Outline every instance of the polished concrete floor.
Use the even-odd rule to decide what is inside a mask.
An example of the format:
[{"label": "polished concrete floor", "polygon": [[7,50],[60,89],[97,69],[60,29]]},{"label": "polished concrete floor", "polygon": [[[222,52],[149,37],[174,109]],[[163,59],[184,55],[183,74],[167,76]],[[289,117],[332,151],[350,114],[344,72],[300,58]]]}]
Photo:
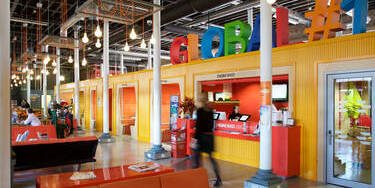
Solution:
[{"label": "polished concrete floor", "polygon": [[[115,143],[99,144],[97,150],[95,168],[101,168],[139,162],[144,162],[144,152],[150,148],[150,143],[140,142],[133,139],[129,136],[115,136]],[[223,188],[239,188],[244,187],[244,181],[247,180],[256,173],[257,169],[250,167],[220,160],[218,161],[223,181]],[[14,175],[14,187],[18,188],[31,187],[35,187],[35,177],[39,175],[72,171],[76,170],[77,166],[73,165],[65,166],[42,169],[18,172]],[[337,188],[337,186],[323,184],[298,178],[293,178],[283,182],[282,187],[301,188],[311,187],[328,188]],[[172,167],[177,171],[185,170],[191,168],[191,158],[183,158],[175,159],[171,158],[166,160],[156,161],[160,164]],[[214,174],[207,159],[203,159],[204,166],[207,170],[208,174],[210,180],[214,180]],[[93,166],[90,163],[82,165],[81,170],[89,170]],[[87,132],[83,135],[94,135],[99,136],[101,133]],[[169,149],[167,145],[165,149]]]}]

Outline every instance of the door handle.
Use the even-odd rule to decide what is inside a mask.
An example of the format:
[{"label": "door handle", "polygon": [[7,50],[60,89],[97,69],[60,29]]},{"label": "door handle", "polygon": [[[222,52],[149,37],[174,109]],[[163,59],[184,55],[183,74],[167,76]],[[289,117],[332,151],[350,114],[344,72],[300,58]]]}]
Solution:
[{"label": "door handle", "polygon": [[328,137],[329,141],[329,144],[332,145],[332,141],[333,137],[332,132],[330,129],[328,132],[329,139]]}]

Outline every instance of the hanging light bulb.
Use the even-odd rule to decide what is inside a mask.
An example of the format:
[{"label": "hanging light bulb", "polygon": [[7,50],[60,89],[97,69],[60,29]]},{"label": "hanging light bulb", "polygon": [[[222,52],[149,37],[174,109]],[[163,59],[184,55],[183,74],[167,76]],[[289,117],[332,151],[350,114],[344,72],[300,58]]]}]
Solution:
[{"label": "hanging light bulb", "polygon": [[140,46],[142,48],[146,48],[146,44],[144,39],[142,39]]},{"label": "hanging light bulb", "polygon": [[13,84],[11,84],[10,86],[12,89],[13,85]]},{"label": "hanging light bulb", "polygon": [[32,70],[30,70],[30,74],[34,74],[34,71]]},{"label": "hanging light bulb", "polygon": [[155,44],[155,39],[153,34],[152,33],[150,40],[151,44]]},{"label": "hanging light bulb", "polygon": [[48,54],[47,56],[44,60],[44,64],[46,64],[47,65],[50,60],[50,58]]},{"label": "hanging light bulb", "polygon": [[57,73],[57,69],[55,68],[54,67],[53,74],[56,74]]},{"label": "hanging light bulb", "polygon": [[19,85],[23,84],[22,83],[21,79],[19,82]]},{"label": "hanging light bulb", "polygon": [[133,39],[133,40],[137,38],[137,36],[135,32],[134,27],[133,27],[130,34],[130,38]]},{"label": "hanging light bulb", "polygon": [[102,48],[101,47],[100,39],[98,37],[96,44],[94,45],[98,48]]},{"label": "hanging light bulb", "polygon": [[26,84],[26,80],[23,80],[23,83]]},{"label": "hanging light bulb", "polygon": [[62,74],[60,77],[60,81],[64,81],[65,79],[65,78]]},{"label": "hanging light bulb", "polygon": [[275,0],[267,0],[267,3],[271,5],[275,3],[277,1]]},{"label": "hanging light bulb", "polygon": [[87,65],[87,61],[85,57],[84,57],[82,61],[82,66],[86,66]]},{"label": "hanging light bulb", "polygon": [[52,65],[52,66],[56,67],[54,66],[57,66],[57,64],[55,60],[53,60]]},{"label": "hanging light bulb", "polygon": [[30,78],[30,80],[33,80],[34,79],[31,75]]},{"label": "hanging light bulb", "polygon": [[49,75],[50,74],[48,70],[46,70],[46,75]]},{"label": "hanging light bulb", "polygon": [[40,80],[41,76],[39,75],[37,75],[36,78],[36,80]]},{"label": "hanging light bulb", "polygon": [[18,87],[18,85],[19,84],[15,83],[15,87]]},{"label": "hanging light bulb", "polygon": [[14,73],[11,78],[14,79],[16,78],[16,75]]},{"label": "hanging light bulb", "polygon": [[73,63],[73,61],[72,56],[69,56],[68,61],[69,63]]},{"label": "hanging light bulb", "polygon": [[98,23],[95,33],[95,36],[99,38],[102,37],[102,32]]},{"label": "hanging light bulb", "polygon": [[86,44],[87,43],[89,42],[89,39],[86,32],[85,31],[83,38],[82,37],[82,42]]},{"label": "hanging light bulb", "polygon": [[14,80],[12,81],[15,83],[18,81]]},{"label": "hanging light bulb", "polygon": [[126,43],[124,47],[124,51],[127,52],[131,49],[130,48],[127,42]]},{"label": "hanging light bulb", "polygon": [[20,79],[18,75],[16,76],[16,80],[19,80]]}]

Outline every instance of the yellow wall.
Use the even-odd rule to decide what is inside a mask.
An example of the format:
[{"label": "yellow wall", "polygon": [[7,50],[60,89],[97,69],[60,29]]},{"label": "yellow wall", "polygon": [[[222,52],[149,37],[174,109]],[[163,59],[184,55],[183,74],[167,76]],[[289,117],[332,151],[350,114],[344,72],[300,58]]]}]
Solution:
[{"label": "yellow wall", "polygon": [[[342,37],[334,39],[281,47],[273,49],[273,67],[288,66],[293,66],[295,71],[294,94],[294,116],[297,124],[302,125],[301,162],[300,175],[306,179],[316,180],[317,176],[317,64],[322,61],[343,60],[361,58],[366,56],[375,55],[375,32],[365,34]],[[242,54],[223,57],[207,60],[198,60],[190,63],[164,67],[161,69],[162,78],[181,76],[181,74],[185,74],[185,95],[189,97],[194,97],[194,76],[197,75],[221,72],[240,71],[244,70],[259,69],[259,52],[250,52]],[[138,139],[144,141],[150,141],[150,81],[152,78],[152,70],[147,70],[128,74],[110,77],[109,81],[111,86],[121,83],[138,81],[138,101],[139,113],[137,114],[138,122]],[[217,151],[215,155],[217,158],[258,167],[259,163],[259,142],[247,141],[225,138],[216,138],[217,144]],[[97,96],[102,98],[102,82],[101,78],[82,82],[81,87],[97,86]],[[102,99],[97,108],[97,128],[100,132],[102,124]],[[73,84],[66,84],[61,87],[67,89],[73,87]],[[116,96],[116,90],[114,90],[114,111],[115,113]],[[113,130],[116,130],[116,122],[114,119],[113,124]]]}]

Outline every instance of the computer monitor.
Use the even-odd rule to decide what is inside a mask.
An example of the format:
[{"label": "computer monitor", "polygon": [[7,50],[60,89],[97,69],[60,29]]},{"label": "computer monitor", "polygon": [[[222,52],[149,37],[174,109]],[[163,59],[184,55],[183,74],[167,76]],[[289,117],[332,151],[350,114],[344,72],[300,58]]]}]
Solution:
[{"label": "computer monitor", "polygon": [[249,121],[248,120],[251,116],[250,115],[242,114],[238,121],[245,122]]},{"label": "computer monitor", "polygon": [[213,113],[213,120],[218,120],[220,116],[220,113]]},{"label": "computer monitor", "polygon": [[275,101],[279,101],[281,102],[288,101],[288,84],[273,84],[272,87],[272,100]]}]

